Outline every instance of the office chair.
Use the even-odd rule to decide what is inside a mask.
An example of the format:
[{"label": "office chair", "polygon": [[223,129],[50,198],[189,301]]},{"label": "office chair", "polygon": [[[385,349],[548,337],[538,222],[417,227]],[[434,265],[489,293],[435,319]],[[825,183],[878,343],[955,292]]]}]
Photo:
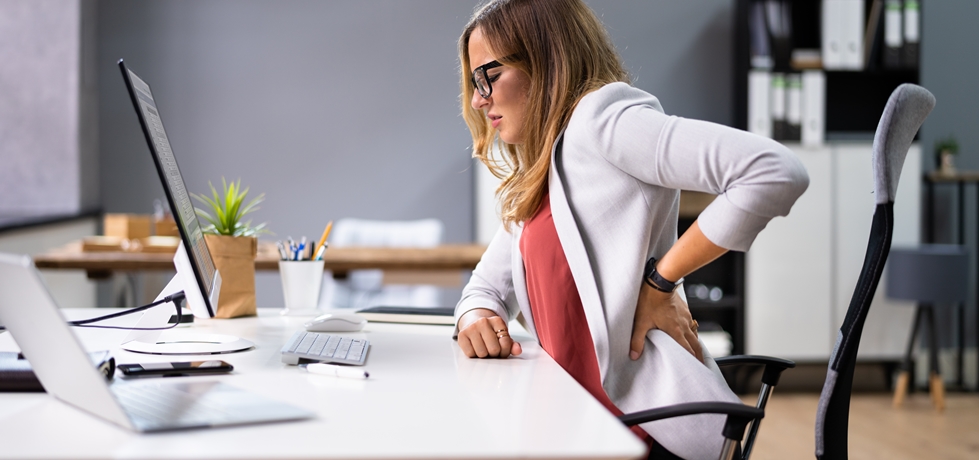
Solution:
[{"label": "office chair", "polygon": [[[628,427],[653,421],[688,415],[703,414],[724,414],[728,416],[722,431],[725,441],[719,458],[723,460],[748,459],[750,455],[767,403],[784,370],[795,367],[794,361],[771,357],[751,355],[740,355],[715,358],[715,363],[720,367],[736,365],[763,365],[762,383],[757,402],[755,407],[735,403],[713,402],[703,402],[679,404],[622,415],[618,418]],[[657,459],[669,460],[681,458],[666,451],[657,451]],[[747,428],[748,435],[744,436]]]},{"label": "office chair", "polygon": [[846,459],[848,454],[848,415],[854,368],[863,326],[890,250],[893,227],[893,206],[900,174],[912,140],[923,122],[935,105],[935,97],[923,87],[903,83],[891,93],[875,134],[872,157],[874,174],[876,204],[867,251],[861,272],[829,362],[828,371],[818,405],[815,432],[816,458],[821,459]]},{"label": "office chair", "polygon": [[[816,454],[817,459],[846,459],[849,405],[853,374],[862,329],[889,252],[893,227],[893,202],[904,161],[914,136],[935,104],[935,97],[923,87],[903,83],[889,97],[875,135],[872,158],[874,173],[876,204],[870,238],[864,263],[834,350],[831,354],[825,383],[820,397],[815,428]],[[719,458],[726,460],[737,458],[749,458],[766,403],[783,370],[796,365],[790,361],[758,356],[734,356],[715,359],[719,366],[735,364],[765,364],[762,387],[756,407],[729,403],[710,402],[681,404],[622,415],[619,419],[628,426],[680,416],[709,413],[721,413],[729,415],[722,431],[725,442]],[[753,425],[746,439],[744,433],[749,424]],[[740,447],[742,455],[736,456]]]}]

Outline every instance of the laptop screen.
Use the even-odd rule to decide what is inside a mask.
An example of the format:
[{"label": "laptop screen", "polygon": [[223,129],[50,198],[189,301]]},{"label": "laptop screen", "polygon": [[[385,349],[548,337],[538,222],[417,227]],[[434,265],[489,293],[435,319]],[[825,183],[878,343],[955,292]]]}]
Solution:
[{"label": "laptop screen", "polygon": [[214,263],[205,242],[195,210],[179,170],[149,85],[126,67],[120,59],[119,64],[137,112],[165,191],[171,210],[177,221],[182,240],[187,248],[188,254],[210,316],[214,317],[214,310],[210,304],[210,298],[215,271]]}]

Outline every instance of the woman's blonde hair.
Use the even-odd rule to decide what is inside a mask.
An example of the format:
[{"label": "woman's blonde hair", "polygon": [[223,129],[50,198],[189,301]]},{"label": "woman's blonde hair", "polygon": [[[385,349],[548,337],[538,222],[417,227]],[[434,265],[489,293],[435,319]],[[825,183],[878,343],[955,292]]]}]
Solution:
[{"label": "woman's blonde hair", "polygon": [[[481,160],[502,183],[496,191],[501,203],[501,218],[506,226],[528,220],[536,213],[546,192],[551,150],[557,137],[565,127],[578,101],[587,93],[611,82],[628,82],[628,76],[604,27],[592,11],[580,0],[494,0],[477,9],[459,40],[461,68],[462,112],[474,140],[473,156]],[[468,48],[470,36],[478,27],[500,62],[526,73],[531,80],[523,126],[523,143],[519,145],[506,144],[500,140],[484,114],[469,105],[474,92]],[[503,159],[492,158],[492,145],[499,141]]]}]

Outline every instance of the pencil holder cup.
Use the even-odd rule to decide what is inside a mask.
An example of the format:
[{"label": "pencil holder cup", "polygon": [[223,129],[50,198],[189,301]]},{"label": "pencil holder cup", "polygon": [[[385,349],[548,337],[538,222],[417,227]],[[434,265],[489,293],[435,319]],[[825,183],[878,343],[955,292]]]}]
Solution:
[{"label": "pencil holder cup", "polygon": [[309,260],[295,261],[279,260],[279,269],[284,295],[285,307],[280,313],[284,315],[312,315],[316,313],[324,271],[324,261]]}]

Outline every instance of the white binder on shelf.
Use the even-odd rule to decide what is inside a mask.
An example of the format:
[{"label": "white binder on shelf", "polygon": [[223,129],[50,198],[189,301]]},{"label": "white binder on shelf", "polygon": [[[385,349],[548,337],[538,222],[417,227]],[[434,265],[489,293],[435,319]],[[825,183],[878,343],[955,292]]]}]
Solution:
[{"label": "white binder on shelf", "polygon": [[786,128],[784,141],[801,141],[802,110],[802,85],[801,74],[797,73],[789,73],[786,77]]},{"label": "white binder on shelf", "polygon": [[841,70],[862,70],[864,65],[864,47],[863,43],[866,23],[865,18],[865,0],[839,0],[841,12],[841,22],[839,30],[841,35]]},{"label": "white binder on shelf", "polygon": [[919,52],[920,30],[920,3],[916,0],[905,0],[903,12],[903,33],[904,43],[902,49],[902,60],[903,67],[910,68],[918,68]]},{"label": "white binder on shelf", "polygon": [[783,73],[771,73],[770,109],[772,130],[772,138],[781,141],[786,139],[786,75]]},{"label": "white binder on shelf", "polygon": [[822,33],[823,65],[826,70],[862,70],[864,66],[864,47],[865,21],[864,0],[824,0],[822,4]]},{"label": "white binder on shelf", "polygon": [[902,26],[902,9],[901,0],[886,0],[884,16],[884,44],[882,64],[886,68],[901,68],[902,52],[904,37],[904,32]]},{"label": "white binder on shelf", "polygon": [[842,22],[842,0],[825,0],[822,2],[821,17],[821,34],[823,67],[827,70],[837,70],[842,69],[843,65],[842,48],[842,36],[841,32]]},{"label": "white binder on shelf", "polygon": [[771,138],[772,136],[772,121],[770,109],[771,74],[767,71],[757,70],[749,71],[748,80],[748,131],[760,135]]},{"label": "white binder on shelf", "polygon": [[825,74],[819,70],[807,70],[802,73],[802,97],[801,103],[802,119],[801,140],[803,145],[810,146],[819,146],[823,144],[825,136]]}]

